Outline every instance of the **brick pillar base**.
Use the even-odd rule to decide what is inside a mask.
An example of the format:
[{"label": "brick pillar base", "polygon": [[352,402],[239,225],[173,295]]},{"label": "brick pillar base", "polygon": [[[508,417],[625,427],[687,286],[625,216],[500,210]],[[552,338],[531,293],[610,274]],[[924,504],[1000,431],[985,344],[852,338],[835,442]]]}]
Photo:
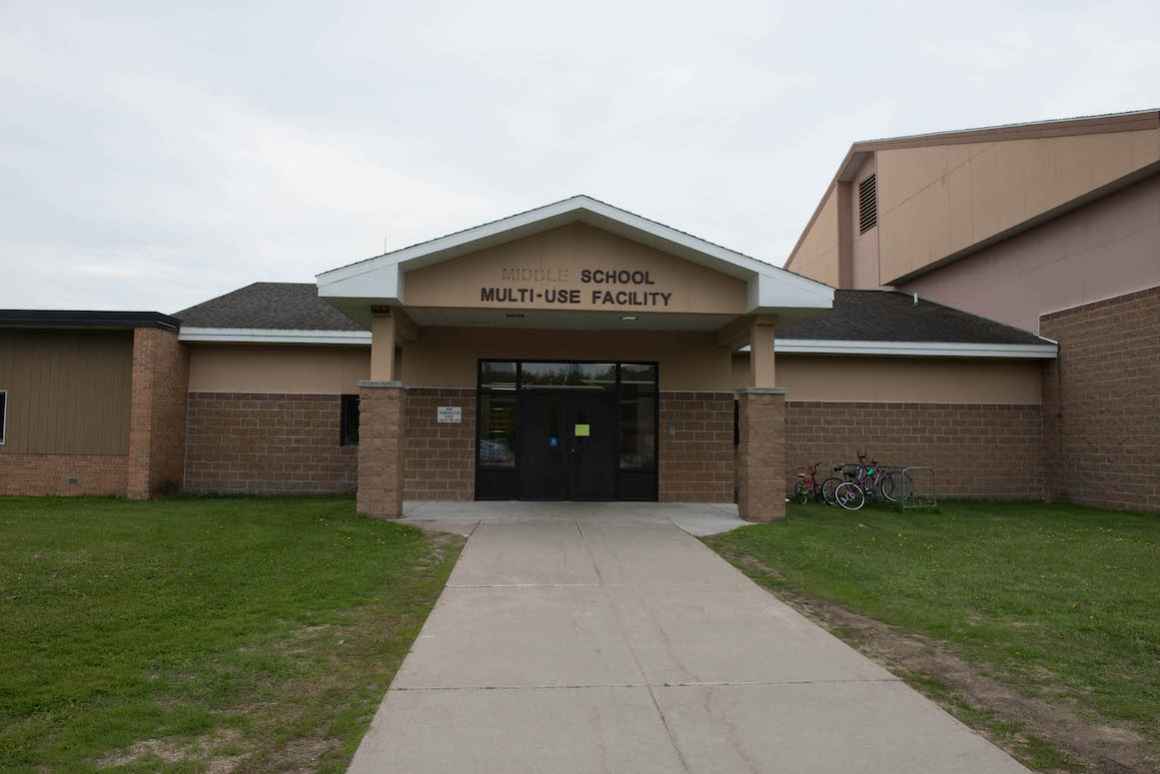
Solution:
[{"label": "brick pillar base", "polygon": [[402,517],[404,426],[405,393],[401,383],[394,381],[361,381],[360,386],[360,407],[357,506],[358,512],[376,518],[393,519]]},{"label": "brick pillar base", "polygon": [[749,388],[738,391],[739,435],[736,464],[739,515],[747,521],[764,522],[783,519],[785,515],[785,448],[786,426],[784,389]]}]

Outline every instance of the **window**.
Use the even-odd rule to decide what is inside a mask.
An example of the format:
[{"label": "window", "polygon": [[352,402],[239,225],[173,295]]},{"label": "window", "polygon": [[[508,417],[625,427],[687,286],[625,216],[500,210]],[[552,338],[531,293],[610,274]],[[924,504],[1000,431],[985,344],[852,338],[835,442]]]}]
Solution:
[{"label": "window", "polygon": [[6,433],[6,426],[7,392],[0,389],[0,446],[5,445]]},{"label": "window", "polygon": [[479,463],[482,467],[495,468],[516,468],[515,442],[517,407],[517,400],[515,394],[502,394],[484,393],[480,395],[479,438]]},{"label": "window", "polygon": [[620,443],[619,464],[622,471],[653,471],[656,467],[657,366],[649,364],[622,363],[620,367]]},{"label": "window", "polygon": [[340,446],[357,446],[359,442],[359,426],[360,420],[359,395],[341,395]]},{"label": "window", "polygon": [[864,233],[873,228],[877,225],[876,174],[872,174],[860,182],[858,186],[859,206],[859,222],[860,234]]}]

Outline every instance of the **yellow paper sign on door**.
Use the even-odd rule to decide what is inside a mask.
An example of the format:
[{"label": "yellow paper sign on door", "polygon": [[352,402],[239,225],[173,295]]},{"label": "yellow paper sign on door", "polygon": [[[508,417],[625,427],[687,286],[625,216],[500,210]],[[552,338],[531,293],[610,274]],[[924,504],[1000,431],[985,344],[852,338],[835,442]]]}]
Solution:
[{"label": "yellow paper sign on door", "polygon": [[575,437],[590,437],[590,424],[575,424]]}]

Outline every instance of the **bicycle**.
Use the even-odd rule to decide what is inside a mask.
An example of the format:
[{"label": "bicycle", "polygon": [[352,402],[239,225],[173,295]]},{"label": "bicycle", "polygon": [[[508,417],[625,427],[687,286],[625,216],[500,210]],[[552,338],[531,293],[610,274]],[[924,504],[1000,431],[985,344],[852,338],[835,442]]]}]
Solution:
[{"label": "bicycle", "polygon": [[792,500],[805,506],[812,498],[815,502],[823,501],[823,486],[817,482],[817,470],[821,463],[816,463],[809,468],[808,475],[805,470],[797,472],[797,480],[794,485]]}]

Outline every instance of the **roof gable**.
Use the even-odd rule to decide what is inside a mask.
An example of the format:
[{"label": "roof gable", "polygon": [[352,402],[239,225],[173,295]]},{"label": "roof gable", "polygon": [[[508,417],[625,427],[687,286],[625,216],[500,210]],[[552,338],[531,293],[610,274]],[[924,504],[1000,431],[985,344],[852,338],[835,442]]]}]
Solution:
[{"label": "roof gable", "polygon": [[773,311],[789,309],[828,309],[832,303],[832,288],[730,249],[592,198],[581,195],[325,272],[317,275],[319,296],[334,300],[349,313],[358,314],[358,308],[369,302],[406,305],[404,276],[408,272],[573,223],[581,222],[744,281],[748,284],[747,311]]}]

